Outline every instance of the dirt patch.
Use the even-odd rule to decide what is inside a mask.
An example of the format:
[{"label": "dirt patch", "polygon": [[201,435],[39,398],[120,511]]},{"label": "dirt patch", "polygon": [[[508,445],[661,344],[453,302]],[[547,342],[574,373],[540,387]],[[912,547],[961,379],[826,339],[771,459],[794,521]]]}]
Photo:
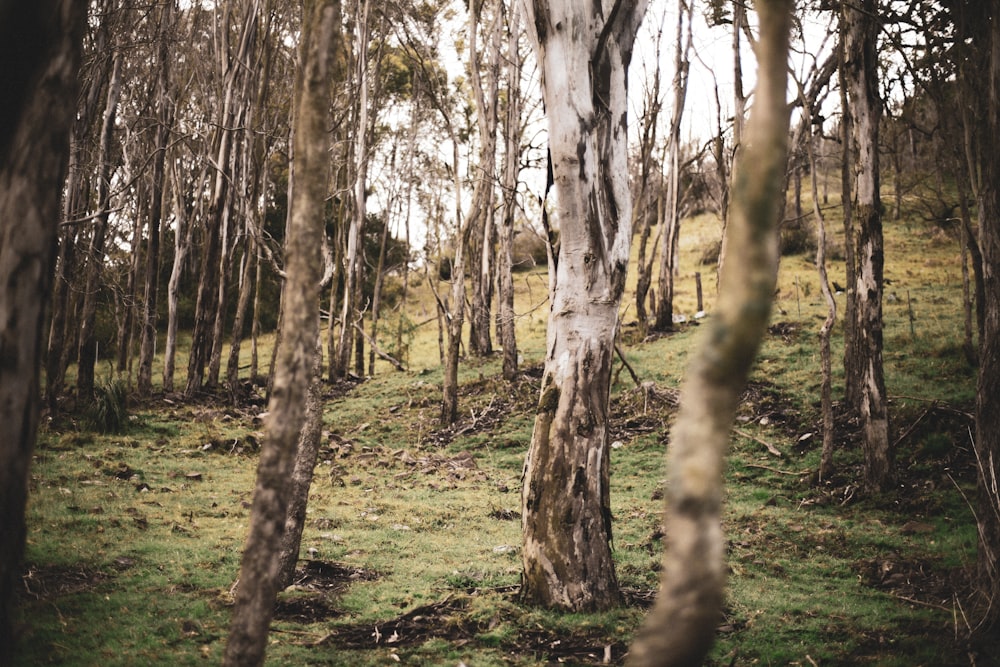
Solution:
[{"label": "dirt patch", "polygon": [[317,560],[301,561],[295,572],[291,585],[281,594],[276,602],[274,615],[276,619],[305,624],[315,623],[340,616],[344,613],[335,606],[336,599],[353,584],[359,581],[372,581],[379,577],[378,573],[363,568],[349,567],[337,563]]}]

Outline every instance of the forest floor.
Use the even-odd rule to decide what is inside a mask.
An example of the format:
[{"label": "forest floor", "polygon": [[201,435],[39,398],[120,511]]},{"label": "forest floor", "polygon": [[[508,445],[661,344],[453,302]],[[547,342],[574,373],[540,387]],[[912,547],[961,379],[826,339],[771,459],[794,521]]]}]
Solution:
[{"label": "forest floor", "polygon": [[[664,537],[661,522],[664,458],[686,358],[700,328],[693,318],[668,336],[641,337],[626,317],[622,347],[640,382],[616,364],[611,413],[613,546],[623,605],[600,614],[565,614],[520,605],[520,478],[539,390],[544,333],[543,276],[532,274],[521,279],[519,339],[526,361],[517,382],[503,382],[498,357],[462,360],[460,420],[446,429],[438,423],[441,374],[431,333],[414,335],[406,373],[384,368],[363,381],[326,385],[325,429],[295,584],[280,595],[268,649],[268,665],[468,665],[622,664],[629,642],[655,595]],[[816,334],[824,311],[808,256],[785,257],[774,320],[740,407],[726,474],[728,597],[709,665],[1000,665],[1000,640],[974,634],[981,607],[971,584],[976,560],[975,463],[971,442],[975,372],[961,351],[961,284],[955,241],[933,229],[888,226],[887,275],[894,282],[886,306],[886,370],[898,482],[893,490],[872,498],[860,493],[861,463],[856,422],[838,410],[836,476],[817,481],[820,444]],[[99,434],[71,413],[44,422],[32,470],[24,587],[19,602],[18,665],[194,665],[220,661],[248,519],[265,406],[263,387],[245,380],[238,390],[189,398],[163,393],[129,407],[129,421],[121,434]],[[681,291],[682,312],[694,312],[689,288]]]}]

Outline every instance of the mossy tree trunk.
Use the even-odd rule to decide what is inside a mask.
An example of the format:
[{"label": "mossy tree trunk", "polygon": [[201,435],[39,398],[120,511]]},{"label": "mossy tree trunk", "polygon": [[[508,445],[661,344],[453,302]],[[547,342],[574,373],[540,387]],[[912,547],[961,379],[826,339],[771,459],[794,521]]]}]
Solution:
[{"label": "mossy tree trunk", "polygon": [[266,429],[259,465],[249,535],[243,556],[234,611],[225,653],[225,665],[255,665],[262,664],[279,581],[279,551],[285,528],[290,476],[298,442],[306,420],[306,398],[313,375],[319,335],[318,317],[324,228],[324,205],[328,188],[330,137],[327,131],[334,55],[341,32],[340,6],[338,0],[305,0],[293,115],[296,168],[294,184],[289,195],[289,221],[285,255],[287,276],[283,293],[283,335],[280,343]]},{"label": "mossy tree trunk", "polygon": [[667,465],[668,479],[665,521],[666,547],[660,590],[655,605],[630,649],[629,664],[637,666],[700,665],[713,642],[722,607],[725,580],[724,541],[720,525],[723,494],[723,464],[737,405],[767,325],[777,277],[778,248],[777,225],[786,165],[789,108],[786,103],[788,38],[793,0],[759,0],[756,4],[760,22],[758,82],[743,151],[734,174],[728,233],[731,252],[724,265],[717,306],[688,369],[681,396],[679,413],[671,433]]},{"label": "mossy tree trunk", "polygon": [[600,2],[580,3],[570,0],[538,0],[528,3],[528,27],[542,72],[542,86],[549,127],[549,145],[557,205],[554,210],[561,234],[548,327],[546,366],[524,476],[522,498],[523,552],[522,598],[528,603],[573,610],[605,610],[621,602],[610,546],[609,453],[607,431],[610,379],[619,306],[625,282],[631,236],[631,209],[626,152],[626,80],[632,45],[647,3]]},{"label": "mossy tree trunk", "polygon": [[15,647],[13,608],[17,591],[21,588],[21,567],[26,536],[25,519],[30,463],[37,433],[43,320],[51,290],[61,199],[68,165],[70,127],[74,117],[81,44],[87,4],[79,0],[40,0],[29,3],[0,1],[0,89],[5,91],[0,117],[0,327],[0,543],[0,665],[12,664]]}]

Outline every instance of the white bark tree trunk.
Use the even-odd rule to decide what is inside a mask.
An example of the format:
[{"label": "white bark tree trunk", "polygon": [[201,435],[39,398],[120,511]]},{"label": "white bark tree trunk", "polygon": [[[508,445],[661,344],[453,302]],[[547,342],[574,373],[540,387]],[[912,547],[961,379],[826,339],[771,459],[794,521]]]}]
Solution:
[{"label": "white bark tree trunk", "polygon": [[619,603],[620,597],[610,547],[609,454],[607,432],[610,379],[619,306],[624,287],[631,239],[631,202],[627,173],[626,81],[632,46],[647,3],[599,2],[586,4],[568,0],[536,0],[528,3],[528,26],[541,70],[556,202],[553,212],[560,229],[560,242],[548,328],[546,365],[529,454],[526,461],[522,496],[523,552],[522,598],[531,603],[574,610],[606,609]]}]

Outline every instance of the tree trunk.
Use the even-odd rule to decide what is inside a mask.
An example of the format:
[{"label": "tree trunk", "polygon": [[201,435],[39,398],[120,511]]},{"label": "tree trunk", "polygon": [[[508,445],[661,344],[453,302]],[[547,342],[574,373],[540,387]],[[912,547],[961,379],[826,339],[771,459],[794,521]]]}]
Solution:
[{"label": "tree trunk", "polygon": [[741,249],[731,254],[724,265],[717,306],[685,377],[679,411],[670,436],[665,524],[666,543],[660,590],[655,605],[629,651],[629,666],[700,665],[711,647],[721,614],[726,568],[724,561],[725,546],[721,529],[722,479],[724,458],[739,399],[766,328],[777,276],[778,256],[777,224],[786,165],[789,109],[786,103],[788,38],[793,0],[762,0],[756,3],[760,24],[758,81],[743,153],[734,172],[732,208],[727,232],[732,247]]},{"label": "tree trunk", "polygon": [[[167,303],[168,307],[166,340],[164,345],[163,374],[163,391],[168,392],[174,391],[175,365],[177,340],[180,281],[185,261],[191,246],[193,227],[184,198],[181,179],[176,168],[171,168],[172,189],[174,197],[175,237],[173,262],[167,288]],[[205,181],[206,173],[204,169],[194,180],[193,192],[198,192]]]},{"label": "tree trunk", "polygon": [[979,533],[978,554],[978,585],[987,614],[983,624],[984,636],[994,636],[1000,621],[1000,499],[1000,348],[1000,0],[991,0],[988,80],[981,90],[987,97],[987,117],[982,152],[982,186],[980,191],[979,244],[983,262],[984,296],[976,405],[976,437],[974,445],[978,466],[978,499],[977,516]]},{"label": "tree trunk", "polygon": [[[50,324],[45,368],[46,386],[46,404],[50,412],[55,412],[64,389],[65,374],[69,359],[69,351],[75,341],[68,326],[70,306],[72,302],[70,284],[76,269],[77,261],[77,240],[78,232],[75,225],[66,224],[61,231],[55,273]],[[63,218],[67,223],[82,215],[85,210],[85,185],[81,176],[80,155],[82,148],[76,138],[76,131],[71,131],[68,174],[64,197]]]},{"label": "tree trunk", "polygon": [[[733,142],[731,163],[728,171],[730,176],[736,172],[736,164],[741,155],[744,143],[743,139],[747,99],[743,85],[741,34],[747,23],[746,6],[741,0],[733,0],[732,44],[734,81],[733,98],[734,103],[733,122]],[[728,202],[731,190],[735,184],[723,181],[722,208],[723,213],[721,217],[722,238],[717,266],[719,276],[721,276],[727,253],[729,235],[725,233],[728,223]],[[717,164],[722,171],[725,160]],[[721,286],[721,277],[717,284]]]},{"label": "tree trunk", "polygon": [[242,258],[237,305],[230,341],[230,352],[227,362],[226,381],[231,391],[235,390],[239,381],[239,360],[245,320],[250,304],[257,261],[257,253],[254,241],[246,235],[244,253]]},{"label": "tree trunk", "polygon": [[288,501],[285,525],[278,556],[278,590],[284,590],[292,583],[300,552],[301,539],[305,524],[308,498],[321,441],[323,419],[322,382],[322,346],[317,344],[313,373],[306,398],[305,413],[305,422],[298,440],[293,468],[289,481]]},{"label": "tree trunk", "polygon": [[0,227],[0,336],[3,361],[0,365],[0,665],[13,664],[18,635],[14,628],[14,603],[21,586],[22,562],[26,536],[25,518],[30,466],[38,428],[38,397],[44,315],[51,291],[60,208],[68,162],[70,129],[74,116],[82,36],[86,18],[87,3],[71,0],[41,0],[29,3],[0,3],[0,89],[5,90],[0,116],[0,220],[5,221]]},{"label": "tree trunk", "polygon": [[86,267],[86,276],[81,314],[78,354],[77,383],[78,399],[86,403],[93,399],[95,381],[95,367],[97,360],[95,333],[97,301],[105,255],[105,246],[108,220],[110,216],[110,182],[113,169],[111,154],[115,120],[122,82],[120,52],[115,51],[101,129],[98,161],[99,167],[97,196],[99,211],[93,226]]},{"label": "tree trunk", "polygon": [[469,315],[469,348],[472,355],[481,357],[493,354],[491,334],[491,308],[493,293],[493,267],[495,252],[495,192],[499,87],[501,18],[500,3],[493,3],[488,45],[482,59],[478,50],[478,32],[486,1],[470,3],[468,24],[471,83],[475,102],[479,133],[480,150],[478,167],[475,179],[474,204],[479,210],[476,227],[469,232],[471,241],[469,251],[472,300]]},{"label": "tree trunk", "polygon": [[326,126],[330,100],[334,52],[340,36],[340,8],[337,0],[305,0],[303,4],[300,68],[297,78],[294,110],[296,171],[295,186],[289,194],[289,233],[286,242],[287,276],[284,287],[284,334],[282,338],[259,466],[249,535],[243,557],[235,607],[223,664],[241,666],[262,664],[278,585],[278,554],[285,527],[290,473],[306,416],[305,401],[314,368],[318,338],[318,317],[325,205],[328,182],[330,139]]},{"label": "tree trunk", "polygon": [[837,305],[828,278],[826,260],[826,221],[820,205],[818,185],[819,168],[814,146],[814,138],[811,131],[811,120],[813,116],[812,101],[807,98],[800,84],[799,89],[800,97],[803,107],[803,123],[809,133],[805,146],[809,169],[813,210],[817,225],[817,248],[815,260],[822,294],[827,307],[827,315],[819,332],[821,371],[821,396],[822,440],[821,457],[818,478],[821,482],[830,478],[834,471],[833,453],[835,430],[832,396],[832,357],[830,339],[832,329],[836,321]]},{"label": "tree trunk", "polygon": [[347,376],[354,339],[354,324],[359,303],[356,298],[359,292],[360,274],[362,267],[364,228],[367,213],[366,194],[369,159],[369,111],[368,106],[370,81],[369,60],[368,56],[370,35],[369,19],[371,8],[371,0],[357,0],[356,15],[357,54],[356,59],[358,92],[357,103],[357,124],[355,129],[353,201],[352,216],[347,241],[347,248],[344,260],[343,300],[341,304],[340,327],[335,376],[342,378]]},{"label": "tree trunk", "polygon": [[[229,224],[229,204],[231,200],[232,175],[231,164],[236,138],[237,94],[252,44],[259,12],[256,0],[247,5],[239,35],[239,45],[235,54],[228,53],[228,38],[224,38],[219,48],[224,81],[222,93],[223,101],[218,113],[215,144],[215,174],[209,211],[204,230],[202,257],[195,312],[195,323],[189,356],[187,386],[185,392],[189,396],[202,389],[205,382],[205,371],[217,349],[216,336],[222,303],[220,284],[223,280],[226,229]],[[220,32],[224,35],[229,34],[232,9],[226,4]],[[218,368],[214,373],[214,380],[218,380]]]},{"label": "tree trunk", "polygon": [[542,87],[549,128],[549,146],[556,198],[554,212],[560,224],[560,246],[548,326],[546,364],[530,447],[525,466],[522,505],[523,551],[522,598],[529,603],[578,611],[607,609],[621,602],[610,546],[611,532],[608,425],[610,378],[620,302],[624,287],[631,239],[631,202],[627,174],[626,81],[632,46],[647,3],[600,2],[586,5],[569,0],[538,0],[528,4],[528,27],[542,72]]},{"label": "tree trunk", "polygon": [[502,169],[502,218],[498,233],[498,337],[503,350],[502,375],[509,382],[516,378],[518,371],[518,356],[515,325],[514,296],[512,256],[515,218],[517,207],[517,186],[520,169],[521,111],[521,83],[522,63],[519,49],[520,25],[520,3],[513,3],[508,15],[507,38],[507,94],[503,134],[505,141]]},{"label": "tree trunk", "polygon": [[[666,199],[660,226],[663,241],[658,284],[658,300],[654,330],[667,332],[673,328],[673,300],[675,288],[674,283],[678,270],[679,248],[679,236],[681,221],[680,193],[681,171],[680,157],[681,123],[686,98],[689,64],[688,53],[692,43],[691,22],[693,10],[691,3],[682,0],[678,14],[674,60],[673,103],[667,149],[667,164],[663,166],[668,172],[666,193],[661,193]],[[688,28],[686,43],[684,37],[685,12]]]},{"label": "tree trunk", "polygon": [[159,36],[157,92],[157,103],[159,107],[158,123],[156,133],[156,155],[154,159],[152,179],[152,194],[149,211],[149,230],[147,244],[144,293],[142,315],[139,368],[137,379],[138,393],[146,397],[152,389],[152,368],[157,332],[157,312],[159,283],[161,224],[163,204],[163,191],[166,186],[165,169],[166,154],[174,116],[173,104],[169,94],[169,33],[172,27],[172,15],[174,0],[168,0],[161,9]]},{"label": "tree trunk", "polygon": [[[136,210],[132,228],[132,236],[128,244],[137,250],[131,253],[124,290],[117,294],[115,309],[118,325],[115,370],[116,377],[124,377],[129,369],[133,352],[134,326],[137,303],[138,276],[141,265],[144,227],[143,220],[149,211]],[[146,202],[150,196],[146,183],[139,181],[136,185],[136,200]],[[123,160],[123,172],[128,173],[131,169],[131,158],[126,155]],[[127,376],[130,389],[131,387],[130,371]]]},{"label": "tree trunk", "polygon": [[[661,50],[664,23],[666,15],[665,11],[655,37],[654,70],[651,76],[652,88],[647,90],[643,102],[643,110],[640,117],[641,129],[639,144],[639,180],[633,208],[633,229],[639,222],[640,230],[636,266],[637,274],[635,296],[636,313],[640,336],[645,338],[649,327],[649,316],[646,303],[652,283],[652,273],[659,236],[657,236],[647,262],[647,251],[654,219],[649,210],[650,186],[654,167],[653,156],[657,141],[660,111],[662,107],[661,92]],[[656,183],[662,184],[662,165],[659,165],[660,178],[655,179]],[[656,194],[659,202],[659,187]],[[652,304],[655,312],[656,305]]]},{"label": "tree trunk", "polygon": [[855,159],[852,209],[857,226],[855,245],[856,273],[853,287],[856,303],[854,326],[850,330],[855,339],[847,343],[847,353],[855,356],[844,370],[854,374],[851,382],[857,391],[855,405],[862,424],[862,446],[865,458],[863,488],[869,493],[884,491],[891,485],[893,478],[893,456],[888,428],[888,401],[885,386],[882,355],[883,339],[882,304],[884,255],[879,174],[878,135],[881,110],[877,81],[877,0],[863,0],[859,6],[845,5],[842,11],[846,89],[852,113],[852,141]]}]

